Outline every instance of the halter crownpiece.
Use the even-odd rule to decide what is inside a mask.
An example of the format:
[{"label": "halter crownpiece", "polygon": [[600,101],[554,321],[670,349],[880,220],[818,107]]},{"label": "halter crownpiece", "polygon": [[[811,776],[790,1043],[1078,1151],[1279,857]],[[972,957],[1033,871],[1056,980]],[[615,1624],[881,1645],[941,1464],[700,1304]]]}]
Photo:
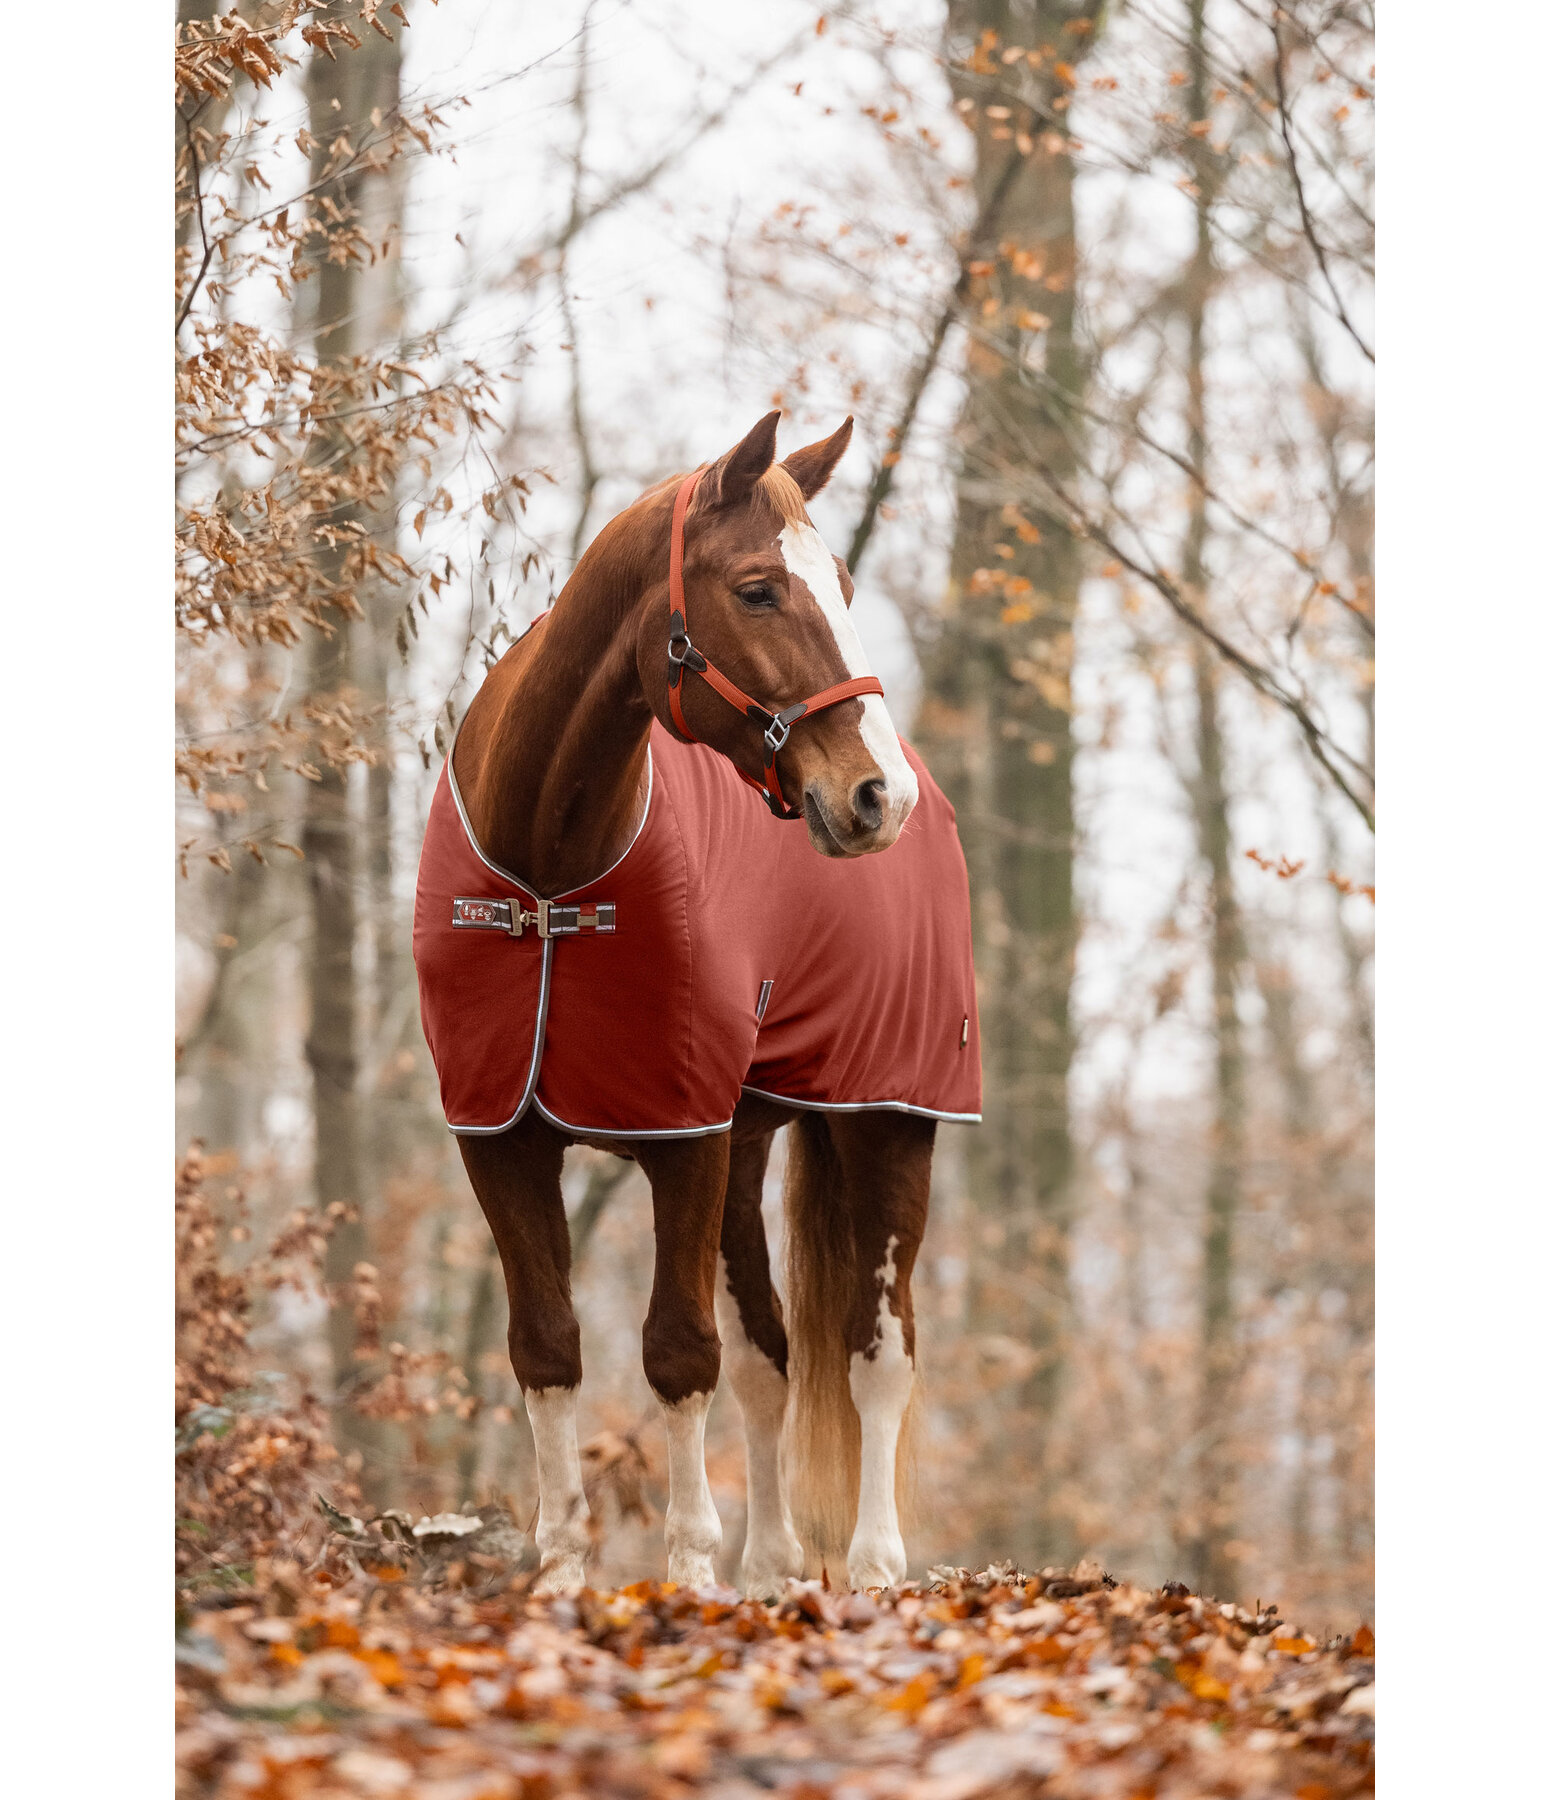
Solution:
[{"label": "halter crownpiece", "polygon": [[802,817],[802,810],[787,803],[779,783],[776,758],[796,721],[848,699],[866,694],[884,695],[883,686],[875,675],[854,677],[779,710],[762,705],[739,688],[697,649],[688,637],[683,572],[687,507],[705,470],[696,470],[682,481],[675,496],[670,540],[668,674],[669,705],[676,728],[688,742],[702,742],[690,728],[683,713],[681,693],[686,670],[700,675],[728,703],[764,729],[765,761],[762,782],[733,765],[740,778],[759,791],[775,817],[790,820]]}]

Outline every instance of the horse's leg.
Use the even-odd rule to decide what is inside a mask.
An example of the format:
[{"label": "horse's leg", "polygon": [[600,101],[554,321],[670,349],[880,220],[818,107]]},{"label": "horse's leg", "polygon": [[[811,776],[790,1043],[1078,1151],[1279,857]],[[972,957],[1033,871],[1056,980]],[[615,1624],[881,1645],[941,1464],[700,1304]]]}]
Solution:
[{"label": "horse's leg", "polygon": [[492,1231],[501,1259],[509,1300],[508,1342],[512,1366],[522,1389],[534,1437],[540,1497],[536,1537],[540,1558],[537,1593],[564,1593],[584,1586],[590,1515],[582,1484],[576,1425],[576,1400],[582,1373],[579,1329],[569,1294],[570,1244],[560,1182],[565,1140],[531,1110],[514,1128],[497,1136],[460,1136],[458,1142],[469,1177]]},{"label": "horse's leg", "polygon": [[896,1500],[896,1471],[900,1434],[913,1383],[915,1339],[910,1281],[927,1216],[934,1121],[889,1111],[827,1115],[840,1165],[854,1232],[855,1272],[847,1331],[850,1392],[860,1420],[861,1466],[856,1523],[846,1562],[851,1585],[857,1589],[896,1586],[906,1577],[906,1559]]},{"label": "horse's leg", "polygon": [[669,1580],[694,1588],[715,1582],[714,1557],[723,1535],[704,1467],[704,1422],[719,1374],[720,1352],[715,1315],[718,1246],[729,1162],[728,1133],[692,1139],[637,1140],[633,1150],[652,1185],[655,1232],[655,1269],[652,1295],[642,1339],[644,1371],[663,1408],[668,1443],[669,1499],[665,1525]]},{"label": "horse's leg", "polygon": [[793,1529],[780,1471],[780,1445],[787,1404],[787,1336],[779,1299],[772,1284],[768,1246],[760,1205],[772,1132],[733,1140],[721,1235],[721,1264],[716,1299],[716,1317],[722,1343],[724,1365],[744,1421],[747,1464],[747,1531],[741,1567],[743,1590],[759,1599],[778,1595],[787,1577],[802,1574],[802,1551]]}]

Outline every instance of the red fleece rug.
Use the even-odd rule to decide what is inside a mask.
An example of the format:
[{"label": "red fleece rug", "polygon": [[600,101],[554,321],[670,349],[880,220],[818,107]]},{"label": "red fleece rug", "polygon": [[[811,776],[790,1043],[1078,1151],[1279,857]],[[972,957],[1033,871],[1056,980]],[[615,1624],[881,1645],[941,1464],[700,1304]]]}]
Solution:
[{"label": "red fleece rug", "polygon": [[801,824],[775,820],[722,756],[653,727],[647,816],[627,854],[601,878],[554,900],[579,909],[574,935],[541,937],[530,922],[519,937],[504,929],[511,907],[537,912],[534,890],[483,855],[467,826],[448,760],[435,791],[420,864],[413,935],[424,1029],[438,1072],[445,1115],[454,1132],[489,1133],[508,1129],[532,1103],[556,1125],[609,1136],[686,1135],[726,1129],[743,1088],[815,1108],[898,1108],[951,1120],[977,1120],[982,1097],[967,877],[952,809],[911,748],[904,750],[920,781],[920,799],[897,843],[884,853],[834,860],[815,853]]}]

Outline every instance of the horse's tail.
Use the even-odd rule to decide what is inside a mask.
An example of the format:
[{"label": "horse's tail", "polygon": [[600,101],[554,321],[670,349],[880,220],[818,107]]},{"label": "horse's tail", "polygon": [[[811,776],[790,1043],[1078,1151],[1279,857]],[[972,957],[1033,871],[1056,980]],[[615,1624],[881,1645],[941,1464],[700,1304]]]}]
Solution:
[{"label": "horse's tail", "polygon": [[[785,1191],[785,1268],[790,1388],[786,1430],[786,1472],[795,1528],[803,1542],[812,1575],[826,1567],[836,1585],[846,1584],[846,1552],[855,1526],[860,1482],[860,1422],[850,1393],[847,1327],[856,1278],[851,1198],[845,1191],[841,1163],[824,1115],[804,1111],[789,1130]],[[897,1490],[902,1514],[913,1496],[912,1426],[916,1409],[913,1397],[900,1432]]]}]

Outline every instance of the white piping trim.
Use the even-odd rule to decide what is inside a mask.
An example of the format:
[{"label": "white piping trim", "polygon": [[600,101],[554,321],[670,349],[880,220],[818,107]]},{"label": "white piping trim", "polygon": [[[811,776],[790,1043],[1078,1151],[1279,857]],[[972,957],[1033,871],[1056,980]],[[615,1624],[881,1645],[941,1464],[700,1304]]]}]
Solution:
[{"label": "white piping trim", "polygon": [[543,1118],[560,1129],[586,1135],[608,1139],[657,1139],[702,1137],[727,1132],[733,1123],[731,1118],[720,1124],[678,1129],[627,1130],[571,1124],[552,1113],[535,1097],[533,1103]]},{"label": "white piping trim", "polygon": [[[518,1123],[533,1100],[540,1073],[550,994],[550,981],[554,938],[542,939],[541,983],[534,1039],[527,1082],[515,1113],[503,1124],[491,1126],[456,1125],[448,1121],[448,1130],[457,1135],[499,1135]],[[451,794],[468,843],[478,858],[496,875],[537,899],[545,897],[531,884],[495,863],[484,851],[471,827],[455,774],[453,756],[466,714],[457,727],[444,765]],[[648,739],[647,750],[647,796],[639,824],[623,852],[602,874],[553,899],[561,900],[603,879],[622,863],[638,841],[649,817],[654,788],[654,764]],[[613,1134],[639,1136],[702,1135],[706,1132],[729,1129],[730,1119],[726,1126],[702,1128],[690,1133],[653,1133]],[[562,1124],[547,1113],[540,1103],[539,1111],[554,1124]]]},{"label": "white piping trim", "polygon": [[448,1129],[456,1135],[497,1135],[508,1130],[520,1120],[534,1098],[540,1070],[550,992],[550,976],[554,939],[542,939],[541,982],[534,1039],[527,1082],[516,1111],[504,1124],[489,1126],[457,1125],[448,1121]]},{"label": "white piping trim", "polygon": [[649,817],[654,788],[654,762],[648,740],[646,755],[648,783],[646,802],[638,825],[628,844],[618,857],[600,874],[559,895],[543,897],[534,885],[496,863],[484,851],[471,827],[456,778],[453,763],[457,737],[456,733],[446,760],[446,770],[450,792],[470,846],[479,858],[491,871],[534,897],[560,901],[604,879],[622,863],[639,840]]},{"label": "white piping trim", "polygon": [[798,1099],[743,1084],[742,1092],[771,1100],[799,1110],[848,1113],[878,1110],[890,1110],[946,1122],[981,1123],[983,1118],[981,1113],[959,1113],[935,1110],[896,1100],[854,1103],[827,1103]]}]

